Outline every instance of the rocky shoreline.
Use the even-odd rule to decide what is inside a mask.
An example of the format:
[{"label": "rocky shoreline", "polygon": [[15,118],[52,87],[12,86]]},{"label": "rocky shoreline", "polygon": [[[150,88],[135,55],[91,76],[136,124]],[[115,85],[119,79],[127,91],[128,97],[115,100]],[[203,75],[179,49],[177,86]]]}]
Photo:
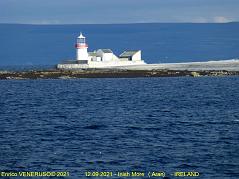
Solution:
[{"label": "rocky shoreline", "polygon": [[208,71],[209,70],[199,71],[177,70],[133,70],[113,69],[87,69],[83,70],[73,70],[75,71],[69,70],[70,71],[62,70],[41,70],[19,71],[0,71],[0,80],[13,80],[36,79],[63,79],[86,78],[126,78],[147,77],[180,77],[187,76],[191,77],[212,76],[234,76],[239,75],[239,71],[212,70]]}]

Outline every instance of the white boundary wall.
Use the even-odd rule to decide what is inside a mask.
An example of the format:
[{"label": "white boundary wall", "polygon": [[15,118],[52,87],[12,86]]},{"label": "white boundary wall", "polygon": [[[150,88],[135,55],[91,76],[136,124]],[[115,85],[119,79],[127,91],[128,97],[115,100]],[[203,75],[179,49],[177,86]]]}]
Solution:
[{"label": "white boundary wall", "polygon": [[57,67],[59,69],[70,69],[91,68],[110,68],[117,67],[118,69],[137,70],[166,70],[164,69],[171,70],[188,70],[192,71],[213,70],[220,70],[235,71],[239,71],[239,59],[234,59],[230,60],[213,61],[203,62],[198,62],[178,63],[171,63],[151,64],[147,64],[142,61],[140,62],[125,61],[110,63],[94,62],[89,65],[85,64],[58,64]]},{"label": "white boundary wall", "polygon": [[89,68],[102,68],[119,67],[124,67],[138,65],[143,65],[147,64],[143,61],[118,61],[104,62],[90,61],[89,64],[58,64],[57,67],[59,69],[72,69]]}]

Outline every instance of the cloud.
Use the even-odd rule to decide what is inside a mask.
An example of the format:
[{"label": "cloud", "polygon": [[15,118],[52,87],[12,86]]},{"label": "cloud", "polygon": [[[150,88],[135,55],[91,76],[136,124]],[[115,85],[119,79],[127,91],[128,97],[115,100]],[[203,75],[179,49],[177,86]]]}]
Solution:
[{"label": "cloud", "polygon": [[213,18],[213,22],[218,23],[227,23],[232,21],[232,19],[227,18],[223,16],[217,16]]},{"label": "cloud", "polygon": [[213,17],[213,16],[211,17],[197,17],[189,19],[188,18],[188,22],[199,23],[225,23],[232,22],[233,20],[233,19],[222,16],[217,16]]}]

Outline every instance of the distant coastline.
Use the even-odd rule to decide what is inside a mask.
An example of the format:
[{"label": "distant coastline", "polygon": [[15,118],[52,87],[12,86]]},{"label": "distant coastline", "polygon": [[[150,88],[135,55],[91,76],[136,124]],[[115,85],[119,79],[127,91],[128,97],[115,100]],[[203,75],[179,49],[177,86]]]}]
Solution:
[{"label": "distant coastline", "polygon": [[239,23],[239,21],[231,21],[229,22],[222,22],[224,23],[216,22],[140,22],[118,23],[81,23],[83,24],[79,23],[13,23],[0,23],[0,25],[24,25],[41,26],[63,26],[80,25],[126,25],[149,24],[224,24]]}]

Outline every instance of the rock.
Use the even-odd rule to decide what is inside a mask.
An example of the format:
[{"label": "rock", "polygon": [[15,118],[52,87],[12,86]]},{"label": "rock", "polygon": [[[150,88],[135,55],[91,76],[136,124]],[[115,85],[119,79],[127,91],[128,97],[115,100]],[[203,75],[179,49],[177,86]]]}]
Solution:
[{"label": "rock", "polygon": [[194,77],[200,77],[201,75],[197,72],[191,72],[191,75]]}]

